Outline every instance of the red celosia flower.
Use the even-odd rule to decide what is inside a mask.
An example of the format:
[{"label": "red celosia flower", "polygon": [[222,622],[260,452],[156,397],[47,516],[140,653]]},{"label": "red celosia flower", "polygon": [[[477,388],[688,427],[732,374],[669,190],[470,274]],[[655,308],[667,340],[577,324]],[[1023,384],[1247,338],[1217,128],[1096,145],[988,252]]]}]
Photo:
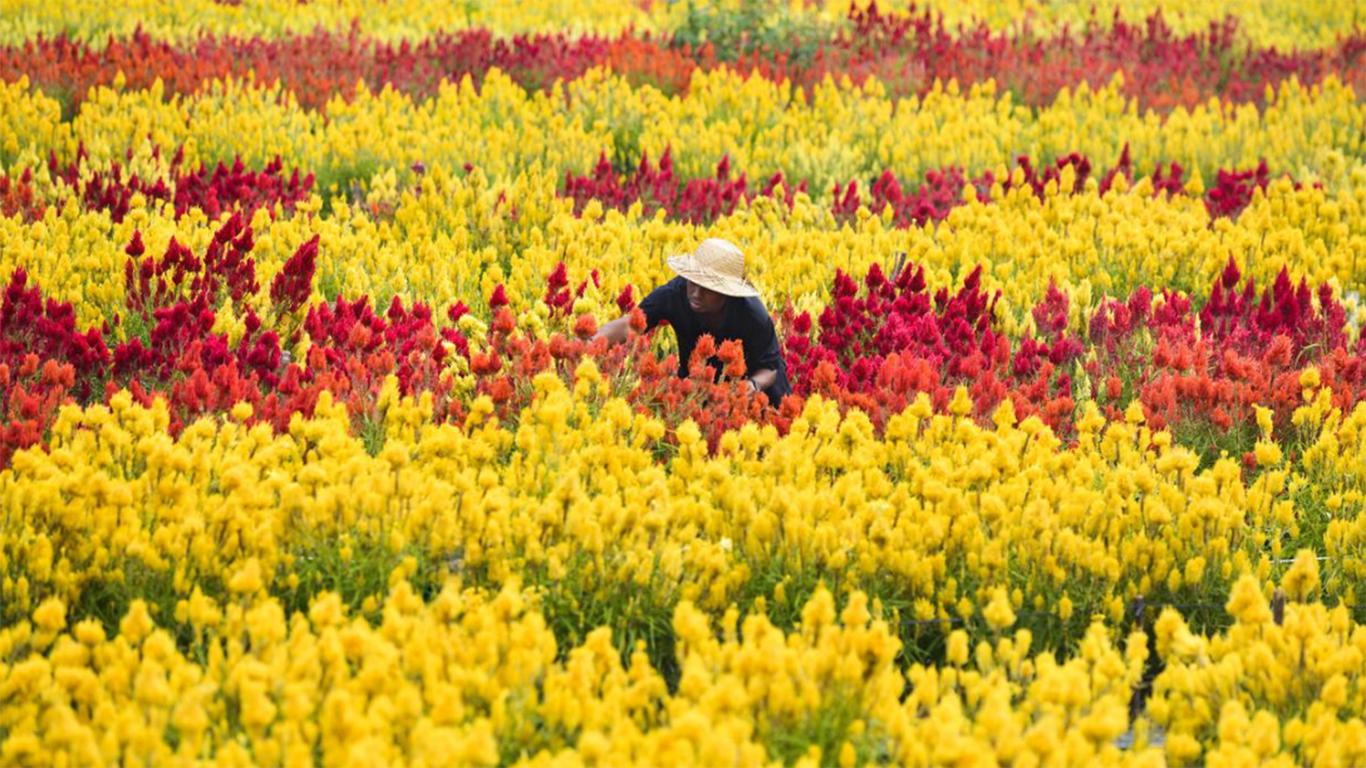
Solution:
[{"label": "red celosia flower", "polygon": [[733,378],[738,378],[744,376],[746,372],[746,365],[744,357],[742,344],[736,340],[726,340],[720,346],[716,355],[723,364],[723,375]]},{"label": "red celosia flower", "polygon": [[271,300],[280,313],[292,314],[304,305],[311,293],[320,239],[318,234],[302,244],[288,260],[272,282],[270,293]]},{"label": "red celosia flower", "polygon": [[514,392],[514,388],[511,379],[506,376],[500,376],[491,383],[489,389],[489,394],[495,403],[501,404],[505,403],[511,399]]},{"label": "red celosia flower", "polygon": [[547,289],[543,299],[544,303],[549,307],[552,313],[562,315],[568,313],[573,302],[573,298],[567,289],[568,283],[567,268],[563,262],[559,262],[547,278]]},{"label": "red celosia flower", "polygon": [[593,336],[597,331],[597,324],[593,315],[585,313],[578,316],[575,322],[573,330],[575,335],[582,339],[587,339]]},{"label": "red celosia flower", "polygon": [[500,307],[495,312],[492,327],[494,333],[505,335],[511,334],[516,329],[516,320],[514,315],[510,309],[506,307]]},{"label": "red celosia flower", "polygon": [[1117,400],[1121,397],[1123,389],[1122,383],[1118,377],[1113,375],[1106,378],[1106,397],[1111,400]]},{"label": "red celosia flower", "polygon": [[471,358],[471,369],[474,374],[479,375],[486,375],[498,372],[502,367],[502,362],[497,352],[491,351],[487,353],[476,353]]},{"label": "red celosia flower", "polygon": [[633,295],[633,285],[627,284],[618,295],[616,299],[616,303],[618,307],[623,314],[629,313],[636,305]]},{"label": "red celosia flower", "polygon": [[632,331],[637,333],[641,333],[645,331],[647,326],[647,320],[642,310],[637,307],[632,309],[629,314],[629,325]]}]

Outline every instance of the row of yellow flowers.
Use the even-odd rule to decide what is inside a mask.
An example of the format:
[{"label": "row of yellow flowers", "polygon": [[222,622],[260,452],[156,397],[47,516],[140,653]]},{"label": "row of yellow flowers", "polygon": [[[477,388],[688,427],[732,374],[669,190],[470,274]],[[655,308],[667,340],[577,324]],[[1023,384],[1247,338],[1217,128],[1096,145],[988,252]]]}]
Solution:
[{"label": "row of yellow flowers", "polygon": [[[379,616],[371,621],[349,612],[336,592],[318,594],[306,611],[288,613],[244,580],[223,604],[192,597],[193,638],[180,639],[173,623],[134,600],[112,634],[97,621],[68,616],[67,605],[49,598],[27,619],[0,631],[0,760],[22,765],[101,765],[143,761],[167,765],[496,765],[858,765],[1347,765],[1366,759],[1361,715],[1366,704],[1366,628],[1311,596],[1319,574],[1312,555],[1302,552],[1283,587],[1302,592],[1276,615],[1256,579],[1244,575],[1226,602],[1234,626],[1209,638],[1194,635],[1174,609],[1162,613],[1151,638],[1139,629],[1120,639],[1097,620],[1066,661],[1037,648],[1029,629],[1012,629],[1016,618],[1001,590],[984,609],[986,627],[975,637],[960,629],[948,634],[943,665],[895,665],[900,643],[882,605],[856,591],[840,610],[824,586],[814,591],[790,632],[777,628],[761,612],[744,615],[732,607],[718,621],[685,600],[672,613],[679,679],[672,689],[639,646],[625,664],[608,629],[598,629],[570,648],[560,647],[539,608],[540,594],[510,584],[494,592],[462,588],[454,577],[430,600],[423,600],[396,568]],[[1165,664],[1146,714],[1129,723],[1129,701],[1154,650]]]},{"label": "row of yellow flowers", "polygon": [[[1065,26],[1075,31],[1092,22],[1104,27],[1118,12],[1131,21],[1159,12],[1175,31],[1186,34],[1204,32],[1212,25],[1223,22],[1231,16],[1236,19],[1240,33],[1248,39],[1284,50],[1313,48],[1331,45],[1366,26],[1366,13],[1357,5],[1316,0],[1294,4],[1271,2],[1252,7],[1219,2],[1202,3],[1188,0],[1066,0],[1045,2],[1041,0],[969,0],[965,1],[929,0],[921,5],[943,15],[948,24],[970,24],[979,19],[998,30],[1014,30],[1026,23],[1041,31],[1055,31]],[[897,4],[879,3],[879,7],[889,5],[894,13]]]},{"label": "row of yellow flowers", "polygon": [[680,176],[711,176],[720,158],[729,155],[733,170],[759,182],[777,171],[821,194],[852,179],[870,179],[888,169],[902,179],[920,180],[926,171],[956,165],[974,174],[1011,164],[1021,154],[1042,162],[1077,151],[1104,167],[1117,162],[1126,144],[1140,173],[1150,173],[1157,163],[1176,162],[1211,183],[1217,169],[1253,168],[1263,158],[1274,171],[1341,191],[1362,185],[1352,178],[1366,149],[1366,109],[1352,90],[1333,77],[1311,88],[1290,80],[1269,96],[1268,106],[1209,104],[1164,115],[1140,113],[1114,82],[1097,91],[1082,85],[1037,111],[1014,101],[988,81],[963,92],[952,82],[919,98],[890,99],[877,79],[858,86],[828,79],[807,95],[789,85],[722,69],[695,73],[687,96],[668,96],[649,85],[635,87],[606,70],[596,69],[552,92],[528,92],[496,71],[477,89],[469,79],[443,86],[434,98],[418,101],[389,89],[375,94],[360,86],[348,101],[338,95],[321,112],[299,108],[291,93],[267,84],[214,81],[195,95],[168,97],[159,89],[94,88],[73,118],[63,122],[59,104],[20,81],[0,86],[0,100],[8,117],[0,128],[0,166],[40,165],[52,150],[66,159],[82,144],[96,162],[119,160],[146,138],[170,150],[184,144],[189,164],[242,157],[249,165],[263,165],[278,154],[287,165],[317,173],[327,192],[389,169],[405,173],[414,163],[458,169],[472,162],[497,181],[532,170],[588,172],[601,153],[634,164],[643,152],[656,160],[669,148]]},{"label": "row of yellow flowers", "polygon": [[865,416],[814,396],[786,435],[751,425],[723,437],[714,457],[690,421],[677,428],[677,453],[661,466],[654,457],[664,425],[612,398],[592,362],[584,362],[570,389],[553,373],[536,378],[537,397],[512,427],[485,419],[493,403],[480,397],[466,425],[430,424],[430,396],[400,399],[391,378],[380,400],[385,440],[373,456],[351,431],[351,418],[324,393],[313,419],[296,417],[286,435],[243,423],[252,413],[246,404],[169,436],[165,407],[142,408],[120,393],[108,406],[64,407],[45,446],[18,452],[0,480],[0,605],[10,621],[51,597],[95,611],[109,594],[175,601],[201,591],[218,596],[244,581],[302,601],[321,582],[343,581],[355,603],[372,608],[376,588],[355,565],[417,557],[426,579],[449,570],[495,586],[515,578],[554,589],[571,613],[626,602],[622,622],[684,598],[716,614],[760,597],[787,611],[818,580],[862,587],[916,621],[972,618],[993,586],[1007,585],[1013,607],[1044,613],[1056,639],[1091,612],[1119,623],[1133,597],[1200,602],[1223,593],[1240,572],[1270,580],[1301,543],[1327,556],[1321,590],[1350,607],[1360,606],[1359,584],[1366,575],[1366,518],[1361,517],[1366,405],[1340,414],[1308,373],[1294,428],[1304,459],[1291,465],[1265,430],[1255,453],[1263,467],[1250,481],[1231,458],[1200,470],[1198,456],[1145,426],[1137,403],[1124,421],[1107,425],[1088,400],[1079,408],[1077,445],[1067,448],[1034,416],[1017,423],[1008,401],[994,416],[994,429],[976,425],[964,390],[944,414],[934,415],[924,395],[876,436]]},{"label": "row of yellow flowers", "polygon": [[[1142,634],[1130,638],[1128,656],[1116,648],[1101,625],[1093,626],[1076,658],[1059,664],[1050,653],[1034,655],[1027,629],[980,642],[970,661],[963,632],[950,639],[953,667],[912,667],[904,676],[893,663],[899,644],[879,606],[855,592],[840,613],[824,588],[811,597],[790,634],[776,628],[763,616],[730,611],[718,622],[685,602],[673,613],[681,677],[674,692],[639,650],[624,665],[608,630],[596,631],[556,660],[557,645],[530,593],[509,586],[492,595],[449,584],[429,603],[421,600],[399,574],[375,623],[350,615],[334,592],[318,596],[307,612],[286,616],[278,602],[246,595],[207,609],[209,622],[186,653],[143,602],[134,603],[112,637],[95,621],[68,622],[63,604],[49,600],[27,621],[0,634],[0,682],[0,757],[28,765],[99,764],[147,760],[158,764],[307,765],[319,760],[332,765],[630,765],[642,762],[710,766],[786,764],[850,766],[873,761],[910,765],[958,762],[977,752],[1001,759],[1056,763],[1160,764],[1161,753],[1151,746],[1124,754],[1112,742],[1126,730],[1126,704],[1148,651]],[[902,703],[899,696],[909,682],[914,693]]]},{"label": "row of yellow flowers", "polygon": [[[289,35],[304,35],[320,30],[344,34],[355,26],[369,36],[382,41],[419,40],[435,34],[482,26],[500,35],[543,32],[566,32],[616,34],[631,28],[657,31],[666,18],[647,13],[639,3],[616,0],[591,0],[571,4],[542,0],[523,3],[503,3],[490,0],[439,0],[435,3],[410,0],[372,4],[347,0],[303,4],[287,0],[247,0],[237,5],[198,0],[173,5],[143,0],[93,6],[76,2],[40,3],[27,0],[6,0],[0,26],[0,42],[18,45],[39,35],[53,36],[62,32],[78,40],[101,44],[111,37],[126,37],[140,29],[158,40],[191,41],[202,35],[273,38]],[[673,3],[656,3],[663,9]]]},{"label": "row of yellow flowers", "polygon": [[[111,36],[124,37],[140,28],[159,39],[183,41],[205,34],[271,38],[321,29],[345,33],[355,25],[366,34],[383,41],[423,39],[439,32],[482,26],[502,35],[539,32],[618,33],[629,30],[669,32],[735,15],[771,26],[804,24],[832,28],[842,23],[851,7],[866,8],[870,0],[694,0],[688,3],[641,0],[594,0],[569,4],[541,0],[512,4],[486,0],[441,0],[437,2],[389,2],[379,5],[353,0],[298,4],[292,0],[248,0],[233,4],[196,0],[171,5],[143,0],[93,6],[71,1],[6,0],[0,20],[0,43],[15,44],[41,35],[64,35],[101,44]],[[943,15],[950,26],[984,21],[995,29],[1014,30],[1027,23],[1038,32],[1055,32],[1065,25],[1076,31],[1090,22],[1106,27],[1117,12],[1134,21],[1160,11],[1178,33],[1204,32],[1210,25],[1236,15],[1243,35],[1253,44],[1288,49],[1320,48],[1332,44],[1366,24],[1360,8],[1353,3],[1281,0],[1256,4],[1186,0],[1103,0],[1096,2],[1042,2],[1036,0],[949,2],[933,0],[917,5]],[[882,12],[905,13],[908,4],[881,2]]]}]

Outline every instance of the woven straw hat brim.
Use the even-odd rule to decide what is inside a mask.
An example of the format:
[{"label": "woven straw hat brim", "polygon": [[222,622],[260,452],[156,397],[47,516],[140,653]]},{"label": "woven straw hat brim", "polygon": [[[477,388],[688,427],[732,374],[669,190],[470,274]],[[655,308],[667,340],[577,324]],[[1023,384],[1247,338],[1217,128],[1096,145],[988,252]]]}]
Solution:
[{"label": "woven straw hat brim", "polygon": [[747,297],[756,297],[760,295],[757,289],[745,280],[720,275],[698,264],[691,254],[679,254],[668,257],[667,262],[670,268],[680,275],[691,281],[724,295],[740,298]]}]

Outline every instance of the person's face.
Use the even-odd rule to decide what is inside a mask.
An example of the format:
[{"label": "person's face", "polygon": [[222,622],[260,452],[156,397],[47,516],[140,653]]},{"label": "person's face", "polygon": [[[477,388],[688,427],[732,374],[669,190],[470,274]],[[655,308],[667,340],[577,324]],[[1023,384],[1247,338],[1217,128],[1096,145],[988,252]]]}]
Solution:
[{"label": "person's face", "polygon": [[689,280],[687,284],[687,297],[690,308],[696,313],[706,315],[715,314],[724,307],[726,296],[702,286]]}]

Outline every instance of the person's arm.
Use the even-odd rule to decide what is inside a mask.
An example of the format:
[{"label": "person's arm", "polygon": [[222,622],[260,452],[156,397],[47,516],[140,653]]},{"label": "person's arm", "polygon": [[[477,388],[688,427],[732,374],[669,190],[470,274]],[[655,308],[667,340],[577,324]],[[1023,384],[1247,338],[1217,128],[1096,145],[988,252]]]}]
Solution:
[{"label": "person's arm", "polygon": [[[680,299],[682,288],[681,277],[654,288],[638,305],[645,317],[647,330],[651,329],[664,320],[672,320],[675,306]],[[624,315],[601,326],[592,339],[605,338],[613,345],[622,343],[628,338],[630,329],[630,315]]]},{"label": "person's arm", "polygon": [[622,343],[628,338],[630,327],[630,315],[625,315],[606,323],[599,327],[592,340],[595,341],[599,338],[606,338],[611,346]]},{"label": "person's arm", "polygon": [[776,369],[770,368],[763,368],[747,374],[747,378],[751,385],[752,392],[756,392],[768,389],[777,381],[777,373]]},{"label": "person's arm", "polygon": [[760,301],[751,301],[746,308],[749,312],[749,320],[743,339],[745,345],[747,362],[751,368],[746,375],[754,392],[767,391],[771,392],[775,384],[779,383],[778,369],[782,364],[781,349],[771,317]]}]

